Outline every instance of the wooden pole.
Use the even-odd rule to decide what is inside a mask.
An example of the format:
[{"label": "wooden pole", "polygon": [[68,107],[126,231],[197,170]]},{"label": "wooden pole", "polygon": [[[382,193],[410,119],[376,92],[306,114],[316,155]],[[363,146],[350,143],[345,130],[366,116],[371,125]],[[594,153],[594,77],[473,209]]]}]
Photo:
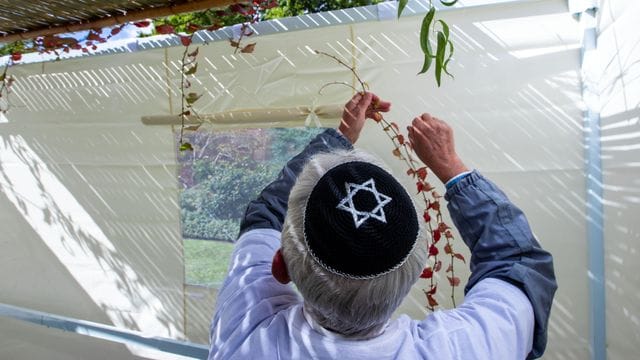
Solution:
[{"label": "wooden pole", "polygon": [[21,33],[16,33],[7,35],[0,37],[0,42],[6,43],[21,40],[30,40],[42,36],[81,31],[96,28],[102,28],[139,20],[156,18],[183,13],[198,11],[211,8],[223,8],[235,3],[244,3],[248,0],[197,0],[189,2],[170,6],[128,12],[125,16],[112,16],[97,20],[71,24],[55,27],[45,27]]}]

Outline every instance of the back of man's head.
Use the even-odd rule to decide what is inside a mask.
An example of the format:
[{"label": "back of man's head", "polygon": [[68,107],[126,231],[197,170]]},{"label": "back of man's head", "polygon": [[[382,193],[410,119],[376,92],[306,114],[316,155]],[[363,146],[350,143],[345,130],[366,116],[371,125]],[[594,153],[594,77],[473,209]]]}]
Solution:
[{"label": "back of man's head", "polygon": [[402,186],[376,158],[358,150],[336,152],[316,155],[306,164],[291,192],[282,235],[282,251],[289,275],[303,296],[305,310],[322,327],[349,337],[361,339],[374,336],[379,333],[417,280],[427,259],[424,231],[410,196]]}]

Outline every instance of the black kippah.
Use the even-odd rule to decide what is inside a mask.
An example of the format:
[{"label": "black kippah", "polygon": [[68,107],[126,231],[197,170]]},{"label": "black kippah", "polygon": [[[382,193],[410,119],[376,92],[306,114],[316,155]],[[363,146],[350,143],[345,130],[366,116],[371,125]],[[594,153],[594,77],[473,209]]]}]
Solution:
[{"label": "black kippah", "polygon": [[378,166],[365,162],[355,161],[336,166],[323,175],[313,189],[305,207],[304,222],[305,241],[314,259],[327,270],[347,277],[364,279],[376,277],[388,273],[403,264],[415,245],[419,229],[417,215],[410,197],[402,185],[390,174]]}]

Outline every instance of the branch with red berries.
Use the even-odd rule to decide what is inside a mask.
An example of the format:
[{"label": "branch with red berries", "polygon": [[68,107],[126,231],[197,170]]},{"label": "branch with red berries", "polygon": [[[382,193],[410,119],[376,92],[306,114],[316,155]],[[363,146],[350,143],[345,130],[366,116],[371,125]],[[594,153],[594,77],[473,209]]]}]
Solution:
[{"label": "branch with red berries", "polygon": [[[454,262],[458,260],[466,263],[464,256],[454,251],[453,244],[454,237],[450,227],[444,221],[441,209],[441,202],[442,196],[435,191],[435,187],[431,185],[427,179],[428,173],[428,168],[417,161],[410,143],[406,139],[396,123],[386,120],[380,112],[375,112],[374,118],[393,145],[392,154],[404,163],[407,168],[406,174],[416,180],[417,195],[423,200],[425,207],[423,214],[423,219],[426,224],[429,234],[425,240],[428,251],[428,261],[420,277],[428,281],[428,289],[423,289],[427,302],[426,307],[433,312],[439,304],[435,298],[438,289],[438,285],[435,275],[441,273],[443,266],[442,260],[438,257],[443,253],[448,259],[448,265],[445,271],[445,275],[451,288],[451,299],[454,308],[456,305],[455,290],[460,284],[460,278],[455,275]],[[355,68],[347,64],[334,55],[315,50],[317,54],[329,57],[351,71],[358,82],[363,93],[368,90],[368,85],[362,79]],[[331,82],[322,87],[322,89],[329,85],[344,85],[353,88],[350,84],[340,82]],[[374,110],[378,104],[373,104]]]}]

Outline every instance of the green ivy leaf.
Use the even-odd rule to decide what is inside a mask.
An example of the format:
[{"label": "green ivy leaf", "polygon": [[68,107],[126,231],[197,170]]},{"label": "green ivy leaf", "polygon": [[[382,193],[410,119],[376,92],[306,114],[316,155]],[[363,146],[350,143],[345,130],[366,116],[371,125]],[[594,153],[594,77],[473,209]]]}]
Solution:
[{"label": "green ivy leaf", "polygon": [[191,67],[187,70],[186,70],[184,74],[187,75],[191,75],[196,73],[198,65],[196,62],[195,65]]},{"label": "green ivy leaf", "polygon": [[420,43],[423,53],[426,55],[432,56],[431,50],[429,42],[429,35],[431,24],[435,14],[435,9],[436,8],[432,7],[423,19],[421,27],[420,36]]},{"label": "green ivy leaf", "polygon": [[408,2],[408,0],[399,0],[398,3],[398,11],[397,16],[399,19],[404,9]]},{"label": "green ivy leaf", "polygon": [[439,88],[441,84],[441,76],[445,60],[444,58],[447,44],[447,39],[442,31],[437,31],[437,43],[436,56],[435,73],[436,81]]},{"label": "green ivy leaf", "polygon": [[193,148],[191,144],[187,142],[183,143],[182,143],[179,149],[181,151],[185,151],[190,150],[188,151],[193,151]]},{"label": "green ivy leaf", "polygon": [[441,4],[445,6],[452,6],[456,4],[458,0],[454,0],[449,2],[441,0],[440,0]]}]

